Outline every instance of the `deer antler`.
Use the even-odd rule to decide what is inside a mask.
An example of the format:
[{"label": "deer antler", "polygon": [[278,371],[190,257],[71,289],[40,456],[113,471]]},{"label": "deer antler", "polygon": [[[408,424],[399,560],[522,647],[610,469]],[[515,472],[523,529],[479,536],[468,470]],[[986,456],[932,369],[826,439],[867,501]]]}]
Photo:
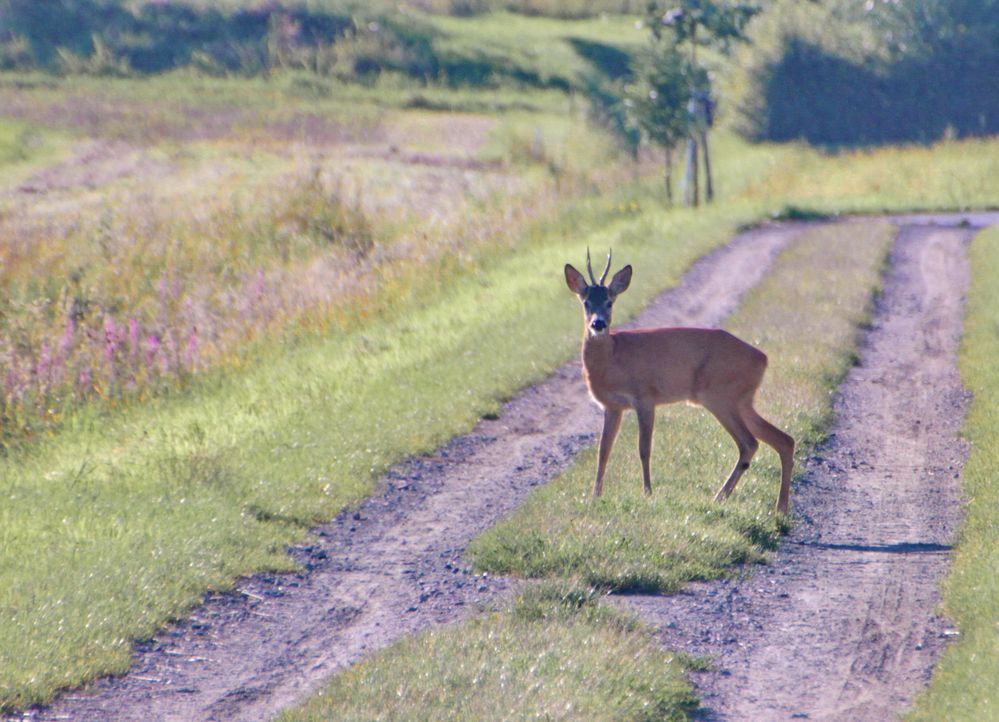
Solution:
[{"label": "deer antler", "polygon": [[609,249],[606,266],[601,277],[598,285],[603,285],[608,273],[611,266],[611,255],[612,251]]},{"label": "deer antler", "polygon": [[591,285],[598,285],[593,273],[591,263],[590,255],[590,251],[587,246],[587,268],[591,283]]}]

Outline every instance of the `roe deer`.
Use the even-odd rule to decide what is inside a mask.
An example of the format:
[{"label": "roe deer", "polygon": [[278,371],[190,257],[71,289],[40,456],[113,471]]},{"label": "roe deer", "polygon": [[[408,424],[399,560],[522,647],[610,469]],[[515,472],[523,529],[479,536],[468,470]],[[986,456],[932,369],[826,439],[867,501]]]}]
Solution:
[{"label": "roe deer", "polygon": [[659,328],[610,332],[612,302],[631,285],[632,267],[628,264],[617,272],[607,286],[603,285],[611,265],[611,253],[599,282],[594,277],[587,250],[587,266],[590,283],[569,263],[564,270],[568,288],[578,296],[584,307],[584,333],[582,353],[585,380],[592,398],[605,410],[593,495],[600,496],[608,459],[626,409],[635,409],[639,426],[639,447],[645,494],[651,494],[650,459],[656,405],[684,401],[700,404],[710,411],[737,443],[739,458],[733,470],[714,498],[720,502],[732,492],[757,450],[759,439],[773,447],[780,456],[782,471],[777,510],[787,514],[793,465],[794,439],[761,417],[752,405],[767,366],[766,354],[724,330],[696,328]]}]

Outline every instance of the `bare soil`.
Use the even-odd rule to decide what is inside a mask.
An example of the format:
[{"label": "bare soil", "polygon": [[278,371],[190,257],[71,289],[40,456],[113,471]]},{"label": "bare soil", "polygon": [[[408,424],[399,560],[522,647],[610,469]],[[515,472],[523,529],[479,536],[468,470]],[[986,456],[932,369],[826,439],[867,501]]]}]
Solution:
[{"label": "bare soil", "polygon": [[[498,419],[481,421],[472,432],[457,438],[431,456],[412,459],[391,470],[382,480],[379,494],[314,531],[309,544],[293,551],[304,571],[289,575],[263,575],[239,581],[236,592],[212,596],[190,618],[137,645],[130,673],[63,696],[51,707],[29,710],[28,718],[43,720],[262,720],[310,694],[333,672],[406,635],[436,624],[456,621],[511,592],[515,581],[471,574],[461,556],[469,540],[513,510],[534,487],[547,481],[570,463],[577,452],[594,441],[601,417],[582,386],[579,363],[563,366],[542,384],[525,390],[504,407]],[[738,235],[729,245],[695,263],[677,287],[663,294],[636,320],[635,325],[716,325],[736,308],[743,294],[760,280],[779,251],[805,227],[775,224]]]},{"label": "bare soil", "polygon": [[[903,217],[886,284],[857,364],[838,393],[830,439],[809,460],[794,496],[797,524],[769,565],[747,569],[739,578],[692,585],[680,595],[619,597],[660,630],[664,644],[707,658],[711,667],[694,678],[704,703],[698,715],[707,720],[886,720],[903,710],[927,681],[938,653],[955,632],[938,612],[937,583],[945,572],[960,510],[959,479],[966,451],[958,436],[967,399],[957,377],[956,356],[968,270],[964,250],[974,230],[956,216]],[[235,593],[212,596],[188,619],[137,646],[131,673],[63,696],[54,706],[27,712],[32,719],[264,720],[315,690],[330,673],[407,634],[459,619],[504,597],[517,582],[471,574],[461,556],[470,539],[516,507],[532,488],[554,477],[595,435],[600,419],[581,385],[578,363],[570,363],[505,406],[498,419],[484,421],[431,456],[409,460],[387,473],[377,496],[314,531],[311,543],[293,551],[304,571],[241,580]],[[660,296],[635,325],[717,325],[763,275],[775,256],[804,227],[774,226],[747,232],[693,266],[678,287]],[[999,221],[995,214],[964,217],[982,226]]]},{"label": "bare soil", "polygon": [[[937,655],[955,632],[938,612],[938,583],[945,573],[961,509],[959,480],[967,449],[958,436],[968,398],[957,375],[956,356],[962,325],[962,305],[969,274],[965,248],[974,230],[963,225],[940,227],[917,217],[896,219],[903,224],[892,252],[890,270],[858,363],[841,387],[834,405],[836,420],[827,442],[811,457],[794,497],[797,524],[769,565],[749,570],[741,578],[693,585],[673,597],[630,597],[624,602],[660,630],[664,644],[709,659],[710,669],[694,679],[702,700],[701,718],[709,720],[892,720],[928,682]],[[972,221],[995,222],[984,215]]]}]

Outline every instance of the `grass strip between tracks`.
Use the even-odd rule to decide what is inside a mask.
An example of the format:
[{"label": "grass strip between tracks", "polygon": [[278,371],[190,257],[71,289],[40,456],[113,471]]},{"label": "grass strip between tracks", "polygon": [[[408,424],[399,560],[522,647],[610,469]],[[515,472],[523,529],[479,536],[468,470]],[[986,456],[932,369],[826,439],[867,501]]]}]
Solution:
[{"label": "grass strip between tracks", "polygon": [[[587,453],[564,475],[536,492],[519,511],[475,541],[470,554],[480,570],[550,578],[528,589],[508,611],[493,612],[461,625],[431,631],[382,651],[334,678],[323,692],[298,709],[286,712],[282,722],[307,722],[324,719],[573,719],[618,720],[685,719],[695,702],[682,677],[691,661],[662,651],[648,628],[599,602],[603,589],[676,590],[685,580],[723,575],[740,562],[763,560],[786,522],[773,511],[780,476],[775,454],[763,450],[731,499],[721,506],[710,498],[735,458],[734,444],[705,412],[671,406],[660,411],[653,498],[642,497],[633,421],[625,430],[612,462],[615,481],[596,505],[588,501],[595,454]],[[859,330],[868,318],[893,232],[884,222],[817,227],[784,252],[763,282],[749,296],[727,327],[768,350],[772,363],[758,403],[762,412],[799,438],[799,458],[821,438],[831,416],[831,394],[855,359]]]},{"label": "grass strip between tracks", "polygon": [[995,306],[999,293],[999,228],[991,228],[977,235],[970,246],[971,285],[967,299],[964,335],[959,361],[962,382],[974,396],[963,432],[972,449],[961,478],[967,502],[950,572],[943,584],[943,606],[956,623],[960,634],[941,657],[928,690],[917,701],[916,707],[907,718],[911,720],[999,720],[999,541],[999,476],[995,473],[999,465],[999,319]]}]

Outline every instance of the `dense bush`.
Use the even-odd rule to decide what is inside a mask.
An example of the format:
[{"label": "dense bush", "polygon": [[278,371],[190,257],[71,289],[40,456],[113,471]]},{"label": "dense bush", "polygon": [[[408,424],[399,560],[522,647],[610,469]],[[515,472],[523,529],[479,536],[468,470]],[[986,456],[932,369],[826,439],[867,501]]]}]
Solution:
[{"label": "dense bush", "polygon": [[783,141],[801,138],[822,145],[865,144],[912,141],[926,142],[945,137],[994,134],[999,131],[999,4],[996,0],[945,2],[937,0],[920,0],[904,4],[880,3],[867,10],[845,3],[795,3],[779,0],[751,28],[754,44],[742,54],[738,79],[737,127],[749,138]]}]

